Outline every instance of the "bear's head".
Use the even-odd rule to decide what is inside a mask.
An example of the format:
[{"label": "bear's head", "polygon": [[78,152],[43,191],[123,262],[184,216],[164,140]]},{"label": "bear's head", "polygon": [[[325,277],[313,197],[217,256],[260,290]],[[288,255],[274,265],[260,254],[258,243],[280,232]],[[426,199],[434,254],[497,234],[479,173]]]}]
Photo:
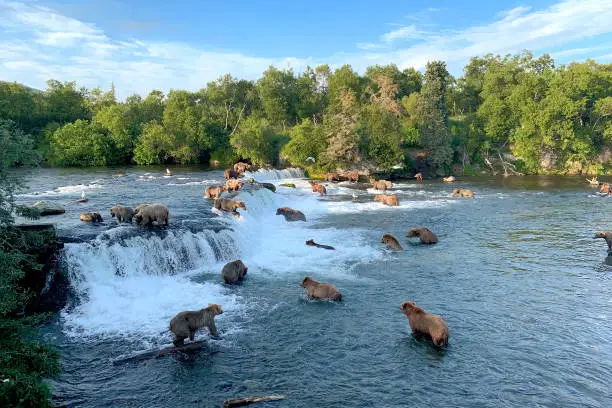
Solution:
[{"label": "bear's head", "polygon": [[422,229],[414,228],[416,229],[412,229],[407,233],[407,237],[419,237]]},{"label": "bear's head", "polygon": [[213,313],[213,315],[219,315],[223,313],[221,306],[222,305],[209,303],[207,308],[204,310],[207,310]]},{"label": "bear's head", "polygon": [[604,238],[605,240],[606,236],[606,233],[603,231],[597,231],[594,236],[593,238],[595,239],[596,238]]},{"label": "bear's head", "polygon": [[306,287],[311,285],[316,282],[309,276],[306,276],[303,280],[301,284],[302,287],[306,288]]},{"label": "bear's head", "polygon": [[287,213],[287,209],[289,208],[285,207],[282,207],[277,209],[276,215],[283,215]]},{"label": "bear's head", "polygon": [[110,209],[110,213],[111,217],[115,217],[117,209],[117,206],[115,206]]},{"label": "bear's head", "polygon": [[241,208],[246,211],[247,209],[245,203],[241,201],[237,201],[236,204],[236,208]]},{"label": "bear's head", "polygon": [[414,303],[416,302],[406,301],[402,303],[400,307],[401,311],[405,313],[405,314],[409,314],[410,313],[417,308],[416,303]]},{"label": "bear's head", "polygon": [[317,245],[315,244],[313,239],[310,239],[306,241],[306,245],[313,246]]},{"label": "bear's head", "polygon": [[390,234],[384,234],[382,237],[381,242],[386,244],[389,243],[398,243],[397,239]]}]

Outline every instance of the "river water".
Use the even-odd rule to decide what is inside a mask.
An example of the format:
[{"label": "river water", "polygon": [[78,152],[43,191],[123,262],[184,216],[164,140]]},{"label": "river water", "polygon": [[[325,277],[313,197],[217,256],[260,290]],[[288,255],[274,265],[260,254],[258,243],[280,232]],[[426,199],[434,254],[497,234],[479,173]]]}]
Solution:
[{"label": "river water", "polygon": [[[42,199],[65,205],[66,214],[45,219],[54,221],[66,242],[61,264],[70,277],[71,291],[67,307],[43,330],[45,340],[55,344],[62,356],[62,375],[51,382],[58,406],[75,407],[219,407],[224,399],[253,395],[286,394],[284,401],[257,404],[261,407],[393,407],[424,406],[473,407],[612,407],[612,267],[605,265],[606,242],[592,239],[594,230],[612,229],[608,218],[612,199],[600,197],[580,178],[533,177],[460,179],[453,187],[439,182],[397,182],[392,190],[400,198],[400,207],[386,207],[372,200],[375,190],[353,190],[342,184],[328,184],[328,196],[314,196],[300,170],[260,171],[246,176],[277,184],[276,194],[264,189],[239,192],[248,209],[240,219],[214,213],[203,195],[205,187],[222,181],[222,172],[176,168],[172,177],[164,177],[161,169],[128,169],[126,177],[114,178],[112,170],[37,170],[19,201],[30,202]],[[171,344],[168,322],[177,312],[202,308],[209,303],[221,303],[224,313],[215,319],[221,336],[209,340],[206,349],[191,361],[171,356],[113,366],[112,359]],[[449,346],[443,351],[413,336],[399,306],[405,300],[415,301],[427,311],[444,316],[450,330]],[[107,211],[114,204],[135,206],[147,202],[163,202],[171,209],[170,227],[165,230],[116,224]],[[344,295],[341,303],[308,301],[300,284],[305,275],[335,284]],[[225,262],[240,258],[250,269],[242,285],[223,285],[219,273]],[[404,237],[408,228],[427,227],[439,235],[439,244],[425,247]],[[288,223],[274,211],[283,205],[303,211],[308,222]],[[379,242],[383,233],[393,233],[405,247],[401,252],[390,252]],[[84,211],[100,211],[105,219],[103,225],[82,224],[77,216]],[[474,189],[476,199],[454,199],[449,194],[454,186]],[[336,246],[336,252],[305,246],[305,240]],[[90,202],[77,205],[82,190]],[[286,182],[296,183],[297,189],[278,186]],[[209,338],[205,329],[196,338]]]}]

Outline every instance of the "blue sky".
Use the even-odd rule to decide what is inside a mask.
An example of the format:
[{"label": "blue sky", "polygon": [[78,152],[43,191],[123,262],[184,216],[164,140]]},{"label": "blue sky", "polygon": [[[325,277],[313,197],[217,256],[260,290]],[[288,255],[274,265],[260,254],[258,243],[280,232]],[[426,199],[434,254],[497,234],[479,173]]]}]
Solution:
[{"label": "blue sky", "polygon": [[82,0],[28,1],[0,0],[0,79],[21,82],[33,87],[44,88],[46,79],[73,80],[84,86],[108,89],[113,82],[121,98],[135,92],[145,94],[154,89],[168,90],[174,88],[196,90],[225,73],[255,80],[269,65],[301,71],[305,66],[326,63],[334,67],[347,63],[362,73],[368,65],[394,63],[401,68],[412,67],[422,69],[428,60],[441,59],[447,61],[450,72],[458,76],[470,57],[487,53],[504,54],[529,49],[538,54],[550,52],[559,64],[592,57],[600,62],[612,62],[612,0],[505,1],[363,1],[359,0],[297,1],[149,1]]}]

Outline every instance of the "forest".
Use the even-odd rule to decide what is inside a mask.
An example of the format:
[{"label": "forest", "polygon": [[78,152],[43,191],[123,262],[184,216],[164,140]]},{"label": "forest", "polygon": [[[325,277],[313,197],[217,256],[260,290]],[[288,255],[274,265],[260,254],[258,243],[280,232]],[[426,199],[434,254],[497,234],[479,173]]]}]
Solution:
[{"label": "forest", "polygon": [[473,174],[484,171],[512,174],[606,174],[612,170],[612,64],[599,64],[593,60],[557,66],[548,54],[535,58],[528,50],[516,55],[473,57],[464,68],[462,77],[455,78],[448,71],[444,61],[430,61],[423,73],[411,68],[400,70],[396,65],[370,66],[362,76],[346,65],[334,70],[325,65],[305,69],[302,73],[270,67],[255,81],[235,78],[228,73],[199,91],[171,90],[166,94],[156,89],[144,97],[136,94],[118,102],[114,87],[109,90],[79,88],[75,82],[48,81],[46,90],[38,90],[16,83],[0,82],[0,124],[6,133],[17,132],[30,138],[47,166],[100,166],[168,164],[208,164],[215,160],[227,164],[241,158],[259,166],[301,166],[314,172],[335,169],[367,169],[374,172],[395,172],[397,176],[409,176],[420,170],[430,175]]}]

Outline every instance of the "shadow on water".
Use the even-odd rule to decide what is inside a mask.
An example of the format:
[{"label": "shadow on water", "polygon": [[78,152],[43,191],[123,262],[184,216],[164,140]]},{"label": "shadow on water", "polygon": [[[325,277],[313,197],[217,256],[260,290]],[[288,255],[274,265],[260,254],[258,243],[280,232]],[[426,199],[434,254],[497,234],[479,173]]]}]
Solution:
[{"label": "shadow on water", "polygon": [[[396,183],[392,189],[401,202],[398,209],[371,202],[371,192],[329,185],[327,197],[316,197],[298,173],[260,172],[253,175],[260,181],[295,183],[297,188],[239,193],[249,208],[240,219],[215,215],[202,195],[206,186],[222,182],[222,172],[173,167],[173,177],[163,177],[163,169],[127,169],[127,176],[113,179],[113,172],[105,169],[80,171],[41,169],[19,201],[46,199],[66,206],[66,213],[53,219],[62,235],[75,239],[63,251],[74,294],[70,306],[44,328],[44,335],[61,352],[63,373],[51,382],[60,406],[81,407],[181,406],[218,407],[226,399],[249,395],[285,394],[288,399],[257,405],[262,407],[429,406],[477,407],[510,406],[612,407],[609,385],[612,378],[611,266],[607,265],[604,240],[592,240],[593,231],[612,228],[607,223],[611,202],[578,177],[512,177],[460,178],[452,186],[438,181]],[[209,302],[222,304],[224,313],[215,319],[220,336],[211,340],[205,330],[195,336],[208,342],[207,351],[188,361],[167,357],[114,367],[111,361],[118,356],[161,347],[173,341],[167,323],[177,312],[205,307]],[[164,202],[171,210],[170,229],[159,231],[114,225],[108,218],[100,228],[77,222],[80,211],[107,211],[118,202],[129,206],[144,202]],[[414,301],[426,311],[443,316],[450,329],[449,346],[442,350],[428,339],[415,337],[398,306],[405,300]],[[304,276],[336,285],[343,295],[341,303],[308,300],[300,284]],[[240,285],[224,285],[219,277],[222,265],[231,259],[242,259],[250,270]],[[405,237],[408,229],[427,226],[441,241],[431,246]],[[274,212],[284,205],[304,212],[308,222],[288,223]],[[405,250],[391,253],[379,242],[383,233],[393,233]],[[476,199],[450,198],[453,188],[472,188]],[[323,251],[304,245],[307,238],[336,247],[336,251]],[[89,203],[74,203],[85,189]]]}]

